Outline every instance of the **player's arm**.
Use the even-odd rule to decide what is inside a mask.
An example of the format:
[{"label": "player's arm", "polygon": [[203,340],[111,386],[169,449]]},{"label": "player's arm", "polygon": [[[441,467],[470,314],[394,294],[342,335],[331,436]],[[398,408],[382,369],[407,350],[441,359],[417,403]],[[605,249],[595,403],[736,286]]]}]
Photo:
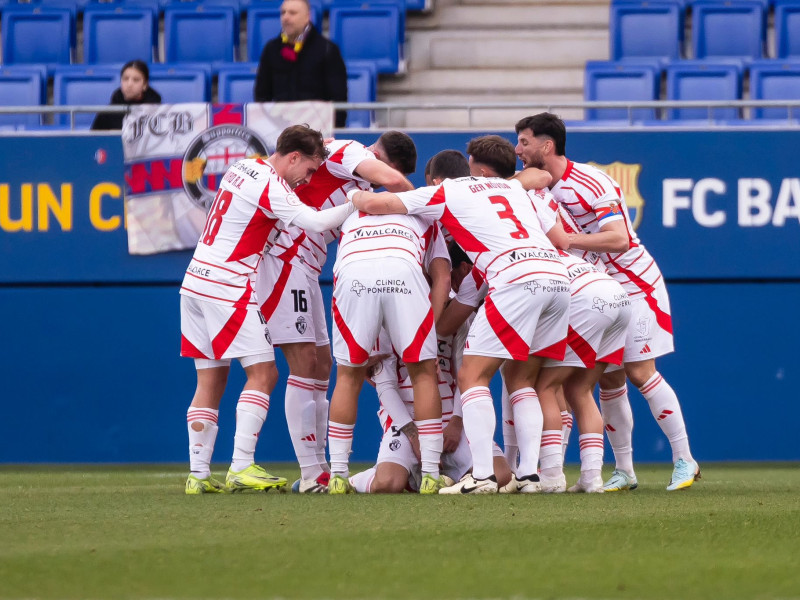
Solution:
[{"label": "player's arm", "polygon": [[321,233],[339,227],[354,210],[353,204],[349,202],[323,210],[317,211],[302,203],[292,191],[283,199],[271,202],[270,206],[271,212],[287,225],[293,225],[310,232]]},{"label": "player's arm", "polygon": [[627,228],[624,221],[618,220],[604,224],[598,233],[573,233],[567,234],[568,238],[569,248],[599,252],[604,253],[622,253],[627,251],[630,247],[630,242]]},{"label": "player's arm", "polygon": [[546,232],[546,235],[553,245],[557,248],[564,250],[568,250],[570,247],[570,237],[565,230],[559,218],[550,230]]},{"label": "player's arm", "polygon": [[518,172],[511,178],[518,180],[522,185],[525,190],[539,190],[550,186],[552,182],[552,176],[546,171],[532,167],[530,167]]},{"label": "player's arm", "polygon": [[436,328],[437,334],[444,337],[454,335],[465,321],[466,321],[475,309],[474,307],[461,303],[457,299],[453,299],[447,305],[441,316],[436,322]]},{"label": "player's arm", "polygon": [[450,274],[450,261],[444,258],[434,258],[428,267],[428,274],[431,279],[431,301],[435,323],[438,322],[444,312],[445,306],[449,297],[451,281]]},{"label": "player's arm", "polygon": [[378,215],[385,214],[409,214],[405,205],[396,194],[389,192],[382,192],[378,193],[359,190],[350,190],[347,195],[357,210],[370,214]]},{"label": "player's arm", "polygon": [[356,175],[369,182],[375,187],[383,187],[390,192],[399,192],[414,190],[413,184],[401,173],[387,164],[377,159],[369,158],[360,162],[354,171]]}]

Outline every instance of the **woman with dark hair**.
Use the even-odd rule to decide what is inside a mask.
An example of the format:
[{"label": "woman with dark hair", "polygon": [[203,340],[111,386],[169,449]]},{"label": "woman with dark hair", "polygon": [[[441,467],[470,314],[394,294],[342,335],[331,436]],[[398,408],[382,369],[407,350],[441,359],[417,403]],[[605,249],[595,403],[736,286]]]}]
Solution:
[{"label": "woman with dark hair", "polygon": [[[140,60],[131,60],[122,67],[120,79],[120,87],[113,93],[110,101],[110,105],[161,104],[161,97],[159,93],[149,87],[149,70],[146,64]],[[98,113],[91,127],[92,130],[121,130],[125,113],[121,112],[113,113]]]}]

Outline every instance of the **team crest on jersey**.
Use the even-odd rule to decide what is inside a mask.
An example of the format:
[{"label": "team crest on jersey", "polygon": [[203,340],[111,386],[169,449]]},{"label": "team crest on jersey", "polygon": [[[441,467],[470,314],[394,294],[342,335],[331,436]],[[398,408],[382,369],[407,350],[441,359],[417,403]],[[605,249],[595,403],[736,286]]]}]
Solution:
[{"label": "team crest on jersey", "polygon": [[396,439],[394,439],[390,442],[389,447],[391,451],[395,451],[399,450],[401,446],[401,442]]},{"label": "team crest on jersey", "polygon": [[183,182],[185,191],[194,204],[206,210],[210,208],[221,180],[230,165],[244,158],[256,158],[269,156],[266,144],[251,130],[239,125],[227,124],[206,129],[190,144],[183,161]]},{"label": "team crest on jersey", "polygon": [[603,171],[618,183],[624,196],[625,201],[634,229],[637,229],[642,219],[645,202],[640,193],[638,187],[638,179],[642,168],[642,164],[629,164],[616,161],[612,163],[605,165],[592,162],[587,163]]},{"label": "team crest on jersey", "polygon": [[303,316],[299,316],[296,321],[295,326],[297,330],[301,335],[304,334],[307,328],[307,323],[304,317]]}]

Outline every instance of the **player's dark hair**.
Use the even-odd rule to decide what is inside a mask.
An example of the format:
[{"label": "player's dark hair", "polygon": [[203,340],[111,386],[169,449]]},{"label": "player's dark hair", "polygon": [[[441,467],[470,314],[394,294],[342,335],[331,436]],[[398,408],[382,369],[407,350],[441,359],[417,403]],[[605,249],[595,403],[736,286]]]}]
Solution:
[{"label": "player's dark hair", "polygon": [[473,161],[484,164],[496,172],[499,177],[508,178],[515,174],[517,158],[514,147],[508,140],[498,135],[488,135],[474,138],[468,143],[467,154],[472,157]]},{"label": "player's dark hair", "polygon": [[469,164],[466,157],[460,152],[455,150],[445,150],[438,153],[432,158],[430,172],[432,179],[452,179],[469,176],[470,174]]},{"label": "player's dark hair", "polygon": [[382,134],[377,142],[381,146],[388,161],[404,175],[408,175],[414,173],[416,169],[417,155],[416,147],[412,139],[405,133],[398,131],[389,131]]},{"label": "player's dark hair", "polygon": [[423,174],[426,178],[427,179],[430,175],[431,169],[431,165],[434,157],[430,157],[426,163],[424,170],[424,174]]},{"label": "player's dark hair", "polygon": [[144,79],[145,84],[149,83],[149,69],[146,63],[141,60],[135,59],[137,60],[131,60],[124,64],[120,72],[120,78],[128,68],[132,68],[141,73]]},{"label": "player's dark hair", "polygon": [[292,125],[283,130],[277,139],[276,148],[276,154],[285,155],[297,151],[306,156],[312,158],[319,158],[323,160],[328,157],[328,151],[325,145],[322,134],[306,125]]},{"label": "player's dark hair", "polygon": [[448,251],[451,262],[451,266],[454,271],[457,268],[463,263],[473,264],[469,257],[459,245],[454,240],[448,244]]},{"label": "player's dark hair", "polygon": [[517,134],[526,129],[530,129],[534,137],[546,136],[552,139],[555,145],[555,154],[561,156],[565,155],[566,135],[566,130],[564,122],[555,114],[545,112],[532,116],[526,117],[517,122],[515,129]]}]

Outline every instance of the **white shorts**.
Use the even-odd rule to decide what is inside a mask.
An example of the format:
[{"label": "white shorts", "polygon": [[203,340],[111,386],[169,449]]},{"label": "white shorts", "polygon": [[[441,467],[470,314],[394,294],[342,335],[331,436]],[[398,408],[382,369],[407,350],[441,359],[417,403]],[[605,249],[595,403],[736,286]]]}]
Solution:
[{"label": "white shorts", "polygon": [[327,325],[325,319],[325,309],[318,278],[310,275],[303,269],[273,256],[266,255],[259,270],[255,286],[255,293],[261,305],[261,310],[267,320],[271,341],[274,346],[293,343],[313,343],[318,346],[324,346],[329,344]]},{"label": "white shorts", "polygon": [[544,367],[570,366],[593,369],[597,361],[618,365],[622,362],[626,335],[632,312],[630,300],[621,285],[609,277],[582,287],[570,299],[569,328],[565,358],[561,361],[549,359],[544,363]]},{"label": "white shorts", "polygon": [[[652,293],[648,295],[631,298],[631,317],[626,333],[625,346],[623,362],[637,362],[656,358],[674,352],[674,342],[669,298],[665,285],[661,279]],[[615,366],[610,366],[608,370],[617,370]]]},{"label": "white shorts", "polygon": [[180,302],[181,320],[181,355],[197,359],[223,360],[264,354],[274,361],[274,351],[267,337],[265,320],[256,306],[241,308],[208,302],[181,294]]},{"label": "white shorts", "polygon": [[470,327],[463,355],[476,355],[518,360],[526,360],[530,354],[546,358],[563,359],[565,352],[569,318],[569,284],[555,280],[535,280],[530,282],[504,286],[490,291]]},{"label": "white shorts", "polygon": [[333,296],[333,354],[339,363],[348,366],[362,365],[366,362],[383,325],[393,346],[404,362],[413,363],[435,358],[438,354],[430,298],[430,289],[421,268],[399,258],[388,257],[380,260],[362,260],[348,263],[341,268],[335,278]]}]

